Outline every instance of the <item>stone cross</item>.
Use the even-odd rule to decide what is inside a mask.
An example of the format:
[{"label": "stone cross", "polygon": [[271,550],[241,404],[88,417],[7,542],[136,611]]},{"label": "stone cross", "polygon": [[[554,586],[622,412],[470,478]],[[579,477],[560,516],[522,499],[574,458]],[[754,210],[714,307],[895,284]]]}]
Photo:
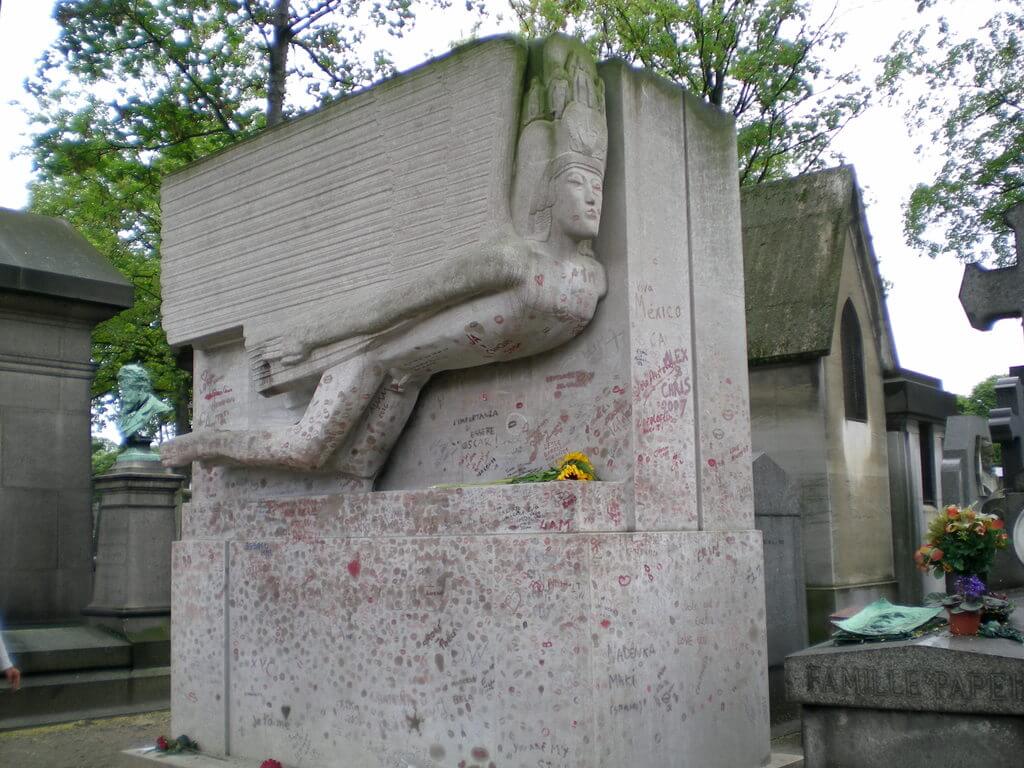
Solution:
[{"label": "stone cross", "polygon": [[1005,214],[1005,221],[1014,231],[1017,260],[1015,265],[998,269],[987,270],[974,263],[966,265],[959,293],[960,301],[972,327],[979,330],[989,330],[994,322],[1001,319],[1024,316],[1024,203],[1018,203]]},{"label": "stone cross", "polygon": [[1004,473],[1004,485],[1007,490],[1024,491],[1024,458],[1021,439],[1024,434],[1024,389],[1018,376],[1011,376],[998,379],[995,387],[997,407],[990,410],[989,427],[993,441],[1000,444],[1002,451],[1002,462]]}]

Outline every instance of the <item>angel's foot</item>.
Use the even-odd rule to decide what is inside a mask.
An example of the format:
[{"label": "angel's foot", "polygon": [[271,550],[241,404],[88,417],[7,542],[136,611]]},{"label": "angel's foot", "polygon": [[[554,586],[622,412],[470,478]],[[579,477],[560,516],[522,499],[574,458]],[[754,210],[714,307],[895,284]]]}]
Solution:
[{"label": "angel's foot", "polygon": [[160,462],[167,467],[178,467],[188,465],[198,458],[203,435],[193,432],[175,438],[159,445]]}]

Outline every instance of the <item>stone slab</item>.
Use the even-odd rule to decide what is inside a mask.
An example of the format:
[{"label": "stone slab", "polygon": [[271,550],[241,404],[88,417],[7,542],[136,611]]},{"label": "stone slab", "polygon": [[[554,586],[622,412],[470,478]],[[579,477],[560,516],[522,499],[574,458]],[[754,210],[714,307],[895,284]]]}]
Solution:
[{"label": "stone slab", "polygon": [[1024,720],[1018,716],[1002,716],[955,713],[896,712],[886,709],[869,709],[805,706],[803,712],[804,765],[808,768],[877,768],[881,766],[900,766],[904,768],[935,768],[939,766],[1017,766],[1024,751]]},{"label": "stone slab", "polygon": [[83,626],[60,626],[9,630],[4,632],[4,638],[7,649],[25,675],[76,670],[116,667],[128,667],[131,663],[131,643],[99,627]]},{"label": "stone slab", "polygon": [[[286,764],[315,765],[336,754],[359,766],[445,765],[486,755],[497,763],[548,760],[552,765],[578,768],[671,764],[678,754],[698,754],[703,766],[756,766],[768,760],[767,681],[764,675],[764,615],[758,533],[748,532],[624,534],[534,534],[414,538],[233,541],[229,543],[227,603],[215,593],[218,542],[183,542],[176,545],[176,592],[191,583],[175,598],[195,613],[186,636],[175,635],[174,727],[215,746],[219,710],[231,709],[227,748],[232,754],[275,755]],[[214,617],[226,609],[226,637],[217,636]],[[225,648],[229,651],[226,671],[215,670]],[[228,702],[215,700],[216,679]],[[732,593],[719,588],[726,583],[744,587]],[[187,685],[178,679],[179,670],[194,682]]]},{"label": "stone slab", "polygon": [[175,542],[172,548],[172,632],[171,636],[172,700],[172,733],[187,733],[206,748],[219,754],[225,754],[227,747],[226,661],[227,657],[225,543],[213,541]]},{"label": "stone slab", "polygon": [[995,715],[1024,715],[1024,647],[1010,640],[975,637],[956,637],[943,632],[914,641],[836,647],[825,643],[790,656],[786,661],[787,696],[805,705],[863,708],[923,712],[971,713]]},{"label": "stone slab", "polygon": [[[263,760],[234,757],[216,757],[204,754],[157,754],[148,747],[126,750],[120,753],[138,761],[139,765],[155,763],[186,768],[258,768]],[[763,768],[803,768],[804,763],[802,755],[778,751],[771,754],[769,761]]]},{"label": "stone slab", "polygon": [[271,538],[287,538],[299,540],[345,536],[418,536],[517,533],[627,531],[631,527],[624,483],[606,482],[561,481],[557,482],[405,491],[355,493],[313,497],[281,498],[240,504],[229,499],[209,498],[191,503],[183,512],[182,538],[261,540]]},{"label": "stone slab", "polygon": [[186,753],[172,754],[160,753],[153,751],[152,746],[134,749],[124,750],[121,754],[134,759],[141,765],[150,765],[154,763],[170,766],[181,766],[187,768],[259,768],[263,760],[255,758],[243,758],[231,756],[214,756],[206,754]]},{"label": "stone slab", "polygon": [[377,295],[386,302],[400,290],[411,291],[447,257],[480,243],[512,224],[508,198],[527,50],[520,39],[507,37],[469,46],[252,139],[227,152],[218,153],[167,178],[162,187],[163,236],[162,253],[163,324],[171,344],[191,343],[216,334],[238,335],[241,325],[285,323],[298,312],[316,314],[330,307],[335,296]]},{"label": "stone slab", "polygon": [[109,305],[117,311],[132,305],[133,289],[128,282],[89,242],[64,220],[0,207],[0,288]]},{"label": "stone slab", "polygon": [[21,688],[15,695],[9,695],[7,682],[0,683],[0,730],[31,727],[51,723],[70,722],[88,718],[107,717],[166,709],[169,703],[170,671],[167,666],[137,670],[112,669],[32,675],[22,677]]}]

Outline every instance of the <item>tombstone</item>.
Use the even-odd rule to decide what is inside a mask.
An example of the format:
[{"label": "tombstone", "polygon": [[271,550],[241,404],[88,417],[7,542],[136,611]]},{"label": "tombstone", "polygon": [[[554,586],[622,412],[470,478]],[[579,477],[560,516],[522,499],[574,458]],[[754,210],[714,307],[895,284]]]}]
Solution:
[{"label": "tombstone", "polygon": [[941,476],[942,498],[944,504],[955,504],[959,506],[978,504],[991,496],[995,489],[995,481],[986,468],[984,458],[985,451],[991,451],[991,440],[987,420],[979,416],[960,415],[947,417],[942,452]]},{"label": "tombstone", "polygon": [[785,700],[784,661],[787,656],[806,647],[808,643],[808,634],[801,534],[801,508],[792,483],[787,475],[767,454],[757,453],[752,463],[753,475],[755,526],[763,535],[765,589],[766,597],[768,665],[771,718],[772,725],[799,718],[799,709]]},{"label": "tombstone", "polygon": [[132,289],[127,282],[88,242],[63,220],[0,208],[0,486],[0,540],[0,614],[8,628],[20,624],[78,620],[91,595],[92,549],[90,406],[94,366],[91,361],[90,334],[94,326],[132,304]]},{"label": "tombstone", "polygon": [[1018,765],[1024,744],[1024,646],[1009,640],[951,636],[945,632],[910,641],[868,643],[836,647],[826,643],[800,652],[786,660],[787,693],[802,706],[802,742],[807,768],[841,765],[845,768],[870,768],[893,765],[921,768],[936,766]]},{"label": "tombstone", "polygon": [[1009,209],[1005,215],[1005,222],[1014,231],[1017,260],[1013,266],[990,270],[985,269],[974,263],[966,264],[959,294],[961,303],[972,327],[981,330],[990,330],[996,320],[1021,317],[1024,307],[1024,230],[1024,203],[1019,203]]},{"label": "tombstone", "polygon": [[[733,121],[669,84],[614,61],[597,69],[579,44],[559,37],[529,47],[513,37],[481,41],[196,164],[167,179],[162,192],[164,319],[170,341],[195,348],[195,437],[164,448],[168,464],[194,459],[193,493],[174,552],[172,731],[188,733],[209,751],[307,766],[340,760],[362,768],[547,762],[564,766],[664,766],[686,759],[701,766],[758,766],[770,759],[761,535],[754,528]],[[591,455],[601,480],[489,486],[481,484],[552,463],[570,450]]]}]

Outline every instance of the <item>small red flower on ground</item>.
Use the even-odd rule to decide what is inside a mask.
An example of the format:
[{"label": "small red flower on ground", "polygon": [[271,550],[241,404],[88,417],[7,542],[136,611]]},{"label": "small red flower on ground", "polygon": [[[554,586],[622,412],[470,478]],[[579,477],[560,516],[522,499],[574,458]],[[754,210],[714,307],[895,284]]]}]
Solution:
[{"label": "small red flower on ground", "polygon": [[169,745],[167,739],[162,735],[157,738],[156,743],[156,748],[160,751],[166,751],[169,749]]},{"label": "small red flower on ground", "polygon": [[274,759],[266,759],[261,763],[260,768],[283,768],[282,764],[278,760]]}]

